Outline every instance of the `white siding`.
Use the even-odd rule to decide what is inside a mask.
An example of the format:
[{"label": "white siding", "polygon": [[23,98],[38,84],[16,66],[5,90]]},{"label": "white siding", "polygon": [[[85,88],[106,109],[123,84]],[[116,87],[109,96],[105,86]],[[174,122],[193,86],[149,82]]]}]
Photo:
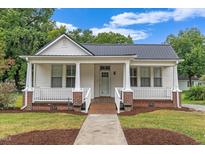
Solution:
[{"label": "white siding", "polygon": [[64,37],[58,41],[42,52],[41,55],[86,55],[88,54],[79,47],[75,44],[67,39],[67,38]]},{"label": "white siding", "polygon": [[[121,64],[114,64],[112,65],[111,66],[111,70],[110,74],[111,78],[111,96],[114,97],[115,87],[123,87],[123,65]],[[116,73],[114,76],[114,72]]]},{"label": "white siding", "polygon": [[51,83],[51,64],[36,64],[36,87],[50,87]]},{"label": "white siding", "polygon": [[179,80],[179,89],[182,90],[188,90],[189,88],[187,85],[187,81],[189,80]]},{"label": "white siding", "polygon": [[84,88],[91,88],[91,98],[95,97],[94,96],[94,64],[79,64],[81,65],[80,68],[81,87]]},{"label": "white siding", "polygon": [[172,88],[173,88],[173,67],[163,67],[162,72],[162,83],[163,87]]}]

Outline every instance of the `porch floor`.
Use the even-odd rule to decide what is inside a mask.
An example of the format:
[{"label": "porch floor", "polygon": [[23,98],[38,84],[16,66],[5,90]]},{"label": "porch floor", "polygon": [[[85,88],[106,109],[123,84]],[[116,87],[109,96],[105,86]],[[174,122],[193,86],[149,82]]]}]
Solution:
[{"label": "porch floor", "polygon": [[117,113],[116,108],[114,101],[114,98],[108,97],[99,97],[94,99],[93,99],[90,106],[89,113],[90,114],[115,114]]}]

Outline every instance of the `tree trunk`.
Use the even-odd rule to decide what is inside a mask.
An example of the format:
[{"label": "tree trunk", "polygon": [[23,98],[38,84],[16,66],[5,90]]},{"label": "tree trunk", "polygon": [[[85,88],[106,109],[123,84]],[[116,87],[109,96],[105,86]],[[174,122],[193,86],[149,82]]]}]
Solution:
[{"label": "tree trunk", "polygon": [[192,76],[189,76],[189,82],[191,88],[192,86]]},{"label": "tree trunk", "polygon": [[20,68],[16,70],[16,73],[14,77],[15,83],[17,90],[20,90],[19,77],[19,70]]}]

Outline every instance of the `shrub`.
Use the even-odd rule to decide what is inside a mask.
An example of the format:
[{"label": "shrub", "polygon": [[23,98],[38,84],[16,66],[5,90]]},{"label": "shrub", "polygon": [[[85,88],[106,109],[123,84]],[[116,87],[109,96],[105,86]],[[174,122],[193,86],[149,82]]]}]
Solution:
[{"label": "shrub", "polygon": [[191,100],[205,100],[205,86],[194,86],[190,88],[191,89],[187,91],[186,94],[186,98],[190,99]]},{"label": "shrub", "polygon": [[11,82],[3,82],[1,83],[0,84],[0,109],[6,109],[15,107],[16,94],[14,92],[16,88],[15,89],[15,84]]}]

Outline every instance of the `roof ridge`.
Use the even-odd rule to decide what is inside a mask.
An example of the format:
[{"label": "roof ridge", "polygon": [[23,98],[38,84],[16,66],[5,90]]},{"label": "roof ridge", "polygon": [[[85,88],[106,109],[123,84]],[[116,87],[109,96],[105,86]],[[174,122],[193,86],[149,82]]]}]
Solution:
[{"label": "roof ridge", "polygon": [[91,45],[95,46],[93,45],[106,46],[141,46],[139,45],[144,46],[172,46],[169,44],[114,44],[104,43],[100,44],[96,43],[80,43],[83,45]]}]

